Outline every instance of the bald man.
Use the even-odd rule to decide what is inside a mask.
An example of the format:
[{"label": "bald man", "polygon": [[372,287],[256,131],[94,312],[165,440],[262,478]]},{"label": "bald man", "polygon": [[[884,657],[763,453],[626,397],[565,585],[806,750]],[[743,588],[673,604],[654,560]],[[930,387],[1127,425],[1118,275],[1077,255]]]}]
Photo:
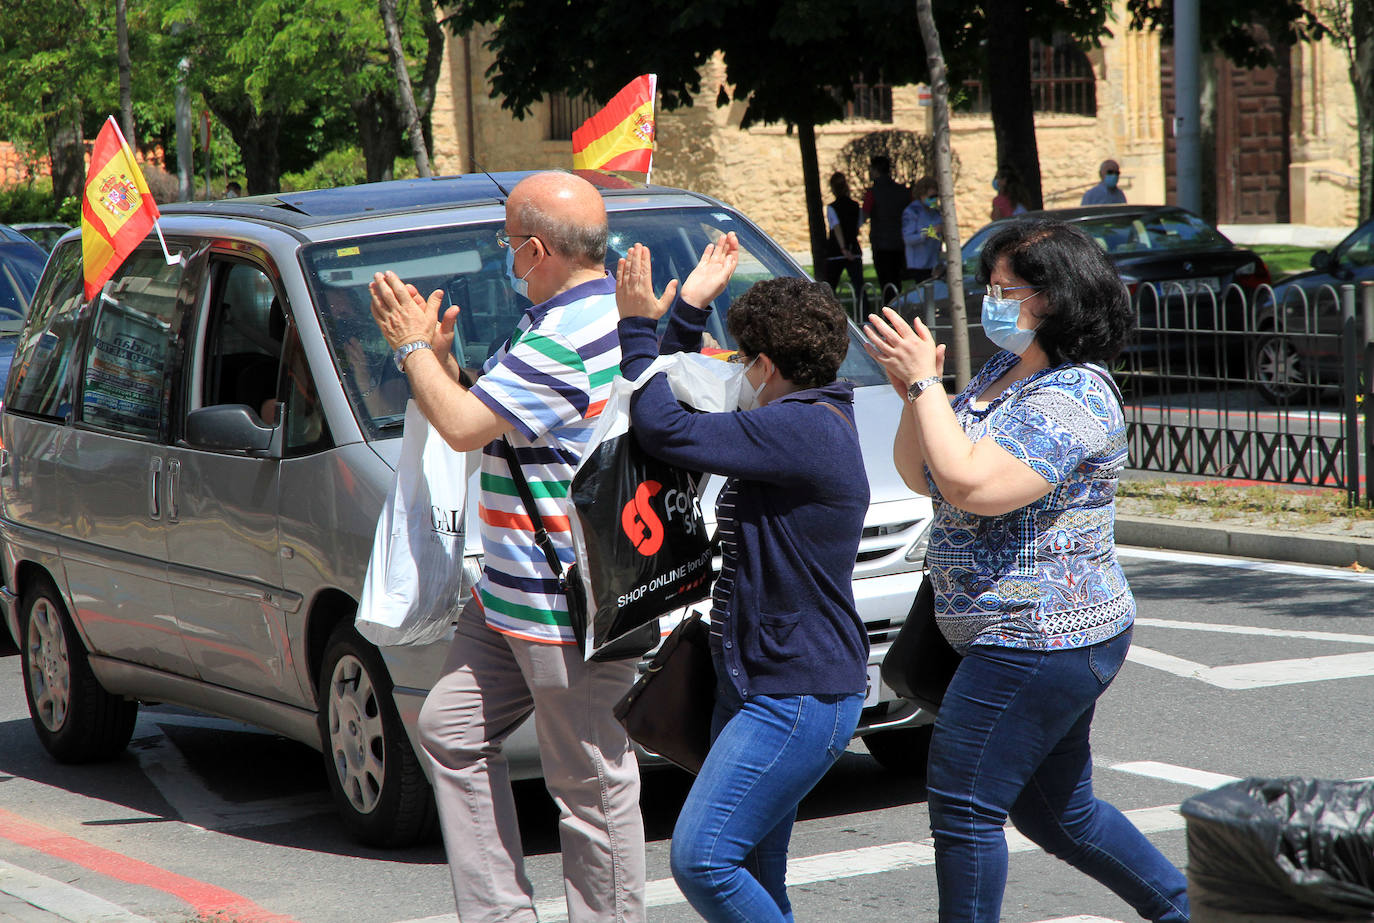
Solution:
[{"label": "bald man", "polygon": [[391,272],[376,275],[370,287],[372,312],[428,421],[459,451],[482,449],[480,512],[484,565],[476,596],[463,608],[443,672],[421,710],[418,733],[429,761],[460,921],[536,921],[531,884],[525,874],[516,811],[502,745],[533,708],[545,781],[559,808],[566,899],[570,921],[643,921],[645,864],[637,762],[631,745],[611,710],[637,675],[634,659],[585,664],[570,627],[567,600],[540,548],[512,477],[504,443],[508,442],[563,566],[573,561],[567,489],[620,364],[614,280],[604,269],[608,227],[602,198],[591,183],[567,173],[538,173],[524,179],[510,192],[499,242],[506,250],[509,284],[532,301],[510,340],[487,362],[474,386],[466,388],[451,348],[459,307],[451,307],[436,324],[443,291],[425,297]]},{"label": "bald man", "polygon": [[1080,204],[1085,206],[1092,205],[1123,204],[1127,202],[1123,191],[1118,187],[1120,172],[1119,164],[1114,160],[1108,159],[1101,163],[1099,169],[1100,183],[1086,191],[1082,197]]}]

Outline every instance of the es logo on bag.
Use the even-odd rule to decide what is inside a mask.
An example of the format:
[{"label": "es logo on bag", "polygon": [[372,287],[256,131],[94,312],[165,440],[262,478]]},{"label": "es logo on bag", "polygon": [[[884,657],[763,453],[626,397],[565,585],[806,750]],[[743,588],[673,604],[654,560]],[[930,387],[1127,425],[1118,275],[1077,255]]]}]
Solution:
[{"label": "es logo on bag", "polygon": [[[649,501],[662,490],[662,484],[653,480],[646,480],[637,486],[634,497],[622,510],[621,520],[622,528],[638,552],[645,556],[651,556],[661,549],[665,535],[664,523]],[[694,492],[672,488],[662,495],[664,517],[671,523],[676,516],[682,524],[679,528],[689,535],[695,535],[699,513],[699,502]]]},{"label": "es logo on bag", "polygon": [[622,510],[621,519],[622,528],[638,552],[645,556],[651,556],[661,548],[664,536],[664,528],[662,522],[648,501],[661,490],[662,485],[658,481],[648,480],[637,485],[634,497]]}]

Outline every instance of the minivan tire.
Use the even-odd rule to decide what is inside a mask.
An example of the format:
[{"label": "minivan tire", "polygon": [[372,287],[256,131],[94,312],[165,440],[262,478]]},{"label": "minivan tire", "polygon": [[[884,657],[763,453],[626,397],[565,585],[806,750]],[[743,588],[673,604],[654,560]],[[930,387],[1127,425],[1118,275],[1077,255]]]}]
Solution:
[{"label": "minivan tire", "polygon": [[431,789],[392,699],[392,682],[378,651],[357,633],[349,620],[333,630],[319,672],[317,695],[319,732],[331,793],[347,828],[355,839],[368,846],[398,848],[434,838],[438,821]]},{"label": "minivan tire", "polygon": [[874,732],[864,735],[863,740],[869,752],[885,770],[909,777],[925,778],[933,727],[933,723],[921,726]]},{"label": "minivan tire", "polygon": [[25,694],[32,722],[42,745],[55,760],[64,763],[85,763],[112,759],[124,751],[133,735],[139,703],[106,692],[92,672],[84,645],[56,588],[47,580],[32,581],[21,600],[20,644]]}]

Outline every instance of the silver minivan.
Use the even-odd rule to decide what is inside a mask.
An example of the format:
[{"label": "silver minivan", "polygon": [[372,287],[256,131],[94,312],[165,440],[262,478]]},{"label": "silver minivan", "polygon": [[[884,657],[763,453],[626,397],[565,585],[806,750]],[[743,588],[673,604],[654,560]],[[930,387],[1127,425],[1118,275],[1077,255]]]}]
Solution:
[{"label": "silver minivan", "polygon": [[[322,750],[334,799],[351,833],[368,844],[398,846],[432,834],[435,812],[413,733],[420,706],[442,663],[445,644],[379,650],[358,636],[352,623],[380,507],[394,477],[408,388],[370,317],[366,285],[377,270],[392,269],[425,292],[440,289],[462,309],[455,348],[465,366],[476,367],[504,342],[527,304],[508,287],[497,239],[507,192],[526,174],[477,174],[165,207],[161,225],[175,260],[169,265],[154,235],[126,260],[94,300],[84,300],[79,233],[59,241],[40,280],[6,387],[0,427],[0,608],[20,651],[26,694],[36,734],[56,760],[79,762],[114,758],[131,740],[139,702],[174,703],[269,729]],[[899,401],[854,331],[841,376],[853,381],[872,501],[855,570],[855,595],[873,641],[872,683],[859,732],[876,758],[897,771],[921,771],[931,717],[898,699],[878,681],[876,666],[915,594],[932,508],[905,488],[892,466],[890,447]],[[732,340],[719,322],[732,298],[757,279],[802,273],[786,253],[739,213],[705,196],[587,173],[603,190],[612,228],[608,266],[637,240],[653,248],[657,286],[687,273],[708,239],[733,229],[744,254],[733,284],[716,304],[714,338],[726,350]],[[531,722],[506,747],[514,776],[540,773]],[[474,510],[470,509],[467,569],[481,569]]]}]

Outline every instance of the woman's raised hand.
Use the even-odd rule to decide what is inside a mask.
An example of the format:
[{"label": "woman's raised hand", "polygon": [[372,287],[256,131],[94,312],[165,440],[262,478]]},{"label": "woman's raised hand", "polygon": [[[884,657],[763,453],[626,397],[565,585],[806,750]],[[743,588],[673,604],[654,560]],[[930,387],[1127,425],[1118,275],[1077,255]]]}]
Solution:
[{"label": "woman's raised hand", "polygon": [[669,282],[662,296],[656,298],[653,292],[651,259],[649,248],[636,242],[629,250],[626,256],[618,261],[616,276],[616,302],[620,318],[646,317],[656,320],[664,315],[672,303],[678,284],[676,279]]},{"label": "woman's raised hand", "polygon": [[734,231],[725,234],[716,241],[707,245],[697,265],[688,276],[682,287],[682,299],[694,307],[705,309],[724,291],[739,262],[739,242]]},{"label": "woman's raised hand", "polygon": [[937,345],[928,327],[918,318],[914,318],[914,327],[910,325],[892,308],[884,307],[882,316],[871,314],[864,329],[866,349],[886,370],[894,387],[904,395],[907,385],[927,377],[943,375],[945,345]]}]

